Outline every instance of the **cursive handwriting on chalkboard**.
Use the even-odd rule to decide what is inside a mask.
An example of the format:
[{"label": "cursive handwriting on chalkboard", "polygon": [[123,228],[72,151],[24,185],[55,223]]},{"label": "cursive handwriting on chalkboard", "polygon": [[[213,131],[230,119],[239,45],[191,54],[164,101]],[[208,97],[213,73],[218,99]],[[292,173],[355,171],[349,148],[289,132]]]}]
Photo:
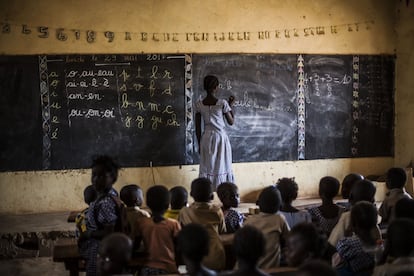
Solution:
[{"label": "cursive handwriting on chalkboard", "polygon": [[88,167],[92,155],[105,153],[119,156],[123,166],[146,165],[150,160],[156,164],[167,164],[184,163],[185,154],[185,98],[182,92],[184,88],[184,56],[153,54],[155,55],[101,55],[79,56],[49,56],[47,62],[50,115],[50,121],[43,124],[47,126],[50,122],[51,156],[52,169]]}]

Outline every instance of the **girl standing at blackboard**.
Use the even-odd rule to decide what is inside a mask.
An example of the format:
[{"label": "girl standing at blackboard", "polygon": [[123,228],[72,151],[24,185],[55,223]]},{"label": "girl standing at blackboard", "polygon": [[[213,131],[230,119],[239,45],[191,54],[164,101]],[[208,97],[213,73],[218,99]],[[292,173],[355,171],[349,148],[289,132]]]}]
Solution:
[{"label": "girl standing at blackboard", "polygon": [[[196,121],[195,127],[199,147],[200,161],[199,177],[209,178],[212,182],[215,190],[220,183],[227,182],[234,182],[234,178],[231,165],[232,163],[232,154],[230,142],[227,134],[225,131],[225,126],[224,117],[229,125],[233,125],[234,121],[234,116],[231,107],[234,102],[234,98],[232,95],[227,101],[216,97],[218,90],[219,80],[214,76],[209,75],[204,78],[204,85],[207,95],[204,99],[200,100],[195,103]],[[202,133],[201,124],[202,119],[204,124],[204,128]]]}]

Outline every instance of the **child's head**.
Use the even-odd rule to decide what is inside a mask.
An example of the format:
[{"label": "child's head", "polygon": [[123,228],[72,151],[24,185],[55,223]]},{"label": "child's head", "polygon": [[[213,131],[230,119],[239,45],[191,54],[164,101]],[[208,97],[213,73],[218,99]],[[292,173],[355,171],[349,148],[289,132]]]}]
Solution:
[{"label": "child's head", "polygon": [[378,214],[377,209],[373,203],[366,201],[360,201],[351,207],[351,224],[352,228],[357,235],[363,232],[367,233],[368,232],[377,225],[377,218]]},{"label": "child's head", "polygon": [[301,223],[294,226],[289,233],[286,243],[286,260],[289,266],[295,267],[302,264],[309,259],[313,259],[320,258],[323,254],[326,245],[326,241],[318,232],[318,231],[314,225],[310,223]]},{"label": "child's head", "polygon": [[198,224],[191,223],[184,226],[179,233],[177,237],[177,248],[183,258],[185,262],[187,261],[195,263],[200,263],[204,257],[208,255],[209,249],[209,235],[207,231],[203,226]]},{"label": "child's head", "polygon": [[276,213],[279,211],[281,203],[281,196],[279,191],[275,186],[271,185],[263,189],[259,196],[257,203],[258,207],[259,205],[260,212],[272,214]]},{"label": "child's head", "polygon": [[404,169],[396,167],[397,168],[392,168],[388,170],[387,174],[386,185],[388,189],[393,189],[397,188],[399,189],[403,188],[407,179],[407,177]]},{"label": "child's head", "polygon": [[191,191],[190,193],[194,200],[194,201],[199,202],[210,202],[213,198],[213,194],[212,181],[207,178],[198,178],[194,180],[193,180],[191,184]]},{"label": "child's head", "polygon": [[204,79],[204,89],[209,93],[213,92],[218,86],[219,84],[218,78],[215,76],[211,75],[207,75]]},{"label": "child's head", "polygon": [[407,197],[401,198],[403,199],[398,200],[395,206],[395,217],[398,218],[408,218],[413,220],[414,222],[414,199],[411,199]]},{"label": "child's head", "polygon": [[132,240],[126,235],[122,233],[117,232],[109,235],[104,238],[101,242],[101,244],[98,250],[98,254],[97,265],[98,275],[106,276],[107,275],[122,274],[127,266],[132,254]]},{"label": "child's head", "polygon": [[188,197],[188,193],[186,189],[182,186],[175,186],[169,190],[170,196],[170,203],[171,209],[176,210],[178,210],[186,206],[187,205]]},{"label": "child's head", "polygon": [[168,189],[164,186],[160,185],[156,185],[151,187],[147,190],[146,196],[146,200],[147,206],[151,209],[153,216],[156,215],[163,215],[168,208],[169,206],[170,201],[170,197]]},{"label": "child's head", "polygon": [[372,182],[366,179],[364,179],[356,182],[351,191],[349,197],[350,204],[353,205],[360,201],[365,201],[374,202],[375,198],[376,188]]},{"label": "child's head", "polygon": [[122,188],[120,192],[120,198],[128,207],[141,206],[143,203],[143,192],[141,188],[138,185],[134,184],[130,184],[123,187]]},{"label": "child's head", "polygon": [[90,203],[96,200],[97,196],[97,194],[96,190],[93,185],[88,185],[84,190],[84,202],[88,205],[90,205]]},{"label": "child's head", "polygon": [[390,256],[395,258],[402,257],[412,256],[414,253],[414,221],[406,218],[402,218],[400,219],[396,219],[391,222],[388,228],[387,232],[387,236],[385,248],[385,252]]},{"label": "child's head", "polygon": [[94,159],[92,163],[92,174],[91,181],[95,188],[98,193],[105,193],[109,192],[113,185],[116,181],[118,176],[118,166],[112,158],[106,155],[102,155]]},{"label": "child's head", "polygon": [[343,198],[344,199],[348,199],[351,191],[355,183],[359,181],[364,179],[364,177],[362,175],[354,173],[352,173],[347,175],[346,175],[342,182],[341,190],[341,194]]},{"label": "child's head", "polygon": [[322,199],[326,199],[331,200],[338,194],[340,185],[339,181],[335,178],[330,176],[322,177],[319,183],[319,194]]},{"label": "child's head", "polygon": [[252,267],[256,266],[259,259],[265,252],[265,241],[263,233],[255,227],[247,225],[236,231],[234,238],[233,245],[234,250],[237,260]]},{"label": "child's head", "polygon": [[234,183],[228,182],[224,182],[219,185],[217,189],[217,194],[225,209],[227,209],[231,207],[238,207],[240,200],[238,192],[238,188]]},{"label": "child's head", "polygon": [[284,204],[289,204],[294,200],[297,198],[298,192],[298,185],[295,181],[294,178],[286,178],[286,177],[278,180],[277,184],[277,188],[280,192],[282,200]]}]

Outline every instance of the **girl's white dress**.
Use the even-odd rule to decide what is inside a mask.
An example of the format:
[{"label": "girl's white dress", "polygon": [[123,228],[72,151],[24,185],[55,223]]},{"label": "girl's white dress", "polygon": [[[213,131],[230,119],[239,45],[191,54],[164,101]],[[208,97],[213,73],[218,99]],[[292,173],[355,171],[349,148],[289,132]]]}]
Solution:
[{"label": "girl's white dress", "polygon": [[231,108],[226,100],[219,99],[215,105],[204,105],[201,99],[195,103],[195,112],[200,113],[204,124],[204,128],[201,139],[200,146],[200,162],[199,177],[205,177],[211,180],[215,189],[221,182],[234,182],[234,176],[232,170],[232,155],[231,146],[228,135],[225,131],[225,122],[224,113],[230,112]]}]

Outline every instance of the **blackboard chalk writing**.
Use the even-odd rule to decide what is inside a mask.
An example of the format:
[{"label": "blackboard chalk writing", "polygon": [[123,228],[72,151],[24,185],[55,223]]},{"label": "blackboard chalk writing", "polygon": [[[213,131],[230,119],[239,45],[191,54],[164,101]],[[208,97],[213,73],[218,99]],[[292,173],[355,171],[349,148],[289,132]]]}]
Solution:
[{"label": "blackboard chalk writing", "polygon": [[60,76],[55,72],[50,72],[50,74],[48,76],[49,78],[58,77]]},{"label": "blackboard chalk writing", "polygon": [[87,81],[82,80],[78,82],[74,81],[70,81],[66,83],[66,87],[69,88],[75,88],[80,87],[84,88],[93,87],[110,87],[110,84],[109,79],[105,78],[102,79],[102,82],[97,82],[99,81],[95,78],[92,78],[90,82],[85,82]]},{"label": "blackboard chalk writing", "polygon": [[156,130],[158,127],[159,123],[162,123],[162,118],[159,117],[154,115],[154,116],[151,117],[152,124],[151,126],[153,130]]},{"label": "blackboard chalk writing", "polygon": [[175,112],[172,110],[172,106],[171,105],[167,105],[163,111],[161,112],[164,113],[171,114]]},{"label": "blackboard chalk writing", "polygon": [[152,70],[151,68],[152,73],[150,77],[150,79],[158,79],[157,75],[159,67],[155,65],[156,66],[152,66]]},{"label": "blackboard chalk writing", "polygon": [[141,67],[139,66],[138,65],[136,78],[143,78],[143,76],[141,74]]},{"label": "blackboard chalk writing", "polygon": [[81,93],[71,93],[66,97],[70,100],[93,100],[100,101],[102,100],[104,96],[98,93],[89,93],[85,94]]},{"label": "blackboard chalk writing", "polygon": [[172,126],[179,127],[180,125],[178,121],[177,122],[177,118],[176,114],[172,113],[174,114],[171,114],[171,119],[167,119],[167,121],[166,125],[168,126]]},{"label": "blackboard chalk writing", "polygon": [[155,81],[153,80],[150,81],[149,92],[150,96],[153,97],[155,93],[155,88],[156,90],[155,85]]},{"label": "blackboard chalk writing", "polygon": [[55,128],[52,132],[51,135],[51,139],[55,139],[54,140],[58,139],[58,134],[59,128]]},{"label": "blackboard chalk writing", "polygon": [[147,54],[146,56],[146,60],[150,61],[154,61],[161,60],[161,55],[157,54]]},{"label": "blackboard chalk writing", "polygon": [[224,81],[224,82],[219,84],[219,88],[221,89],[230,90],[232,89],[231,82],[231,80],[227,79],[225,80]]},{"label": "blackboard chalk writing", "polygon": [[157,112],[161,112],[159,109],[159,104],[151,102],[149,103],[148,104],[150,111]]},{"label": "blackboard chalk writing", "polygon": [[124,61],[138,61],[138,56],[136,55],[127,55],[123,56]]},{"label": "blackboard chalk writing", "polygon": [[310,82],[318,83],[319,81],[322,82],[330,83],[333,82],[337,84],[341,84],[345,85],[351,83],[352,79],[352,77],[346,74],[344,74],[344,76],[339,78],[337,77],[332,77],[331,74],[327,73],[323,74],[323,76],[320,76],[318,73],[314,72],[311,76],[307,76],[307,74],[305,74],[305,79],[306,79]]},{"label": "blackboard chalk writing", "polygon": [[88,119],[91,118],[115,118],[114,109],[109,110],[109,109],[102,110],[89,108],[90,109],[85,110],[73,109],[72,108],[69,114],[69,118],[76,117],[83,117]]},{"label": "blackboard chalk writing", "polygon": [[114,76],[114,74],[113,70],[85,70],[79,73],[79,72],[75,70],[71,70],[66,76],[67,78],[71,78],[80,77],[80,78],[87,77],[105,77]]},{"label": "blackboard chalk writing", "polygon": [[137,123],[137,127],[141,129],[144,127],[144,118],[142,116],[138,115],[135,120]]},{"label": "blackboard chalk writing", "polygon": [[50,108],[57,109],[61,109],[62,108],[61,105],[57,102],[53,102],[50,106]]},{"label": "blackboard chalk writing", "polygon": [[237,107],[251,108],[265,110],[269,110],[269,106],[265,106],[259,105],[257,102],[259,101],[255,98],[253,98],[249,97],[249,93],[246,91],[245,91],[241,100],[237,100],[234,102],[234,106]]},{"label": "blackboard chalk writing", "polygon": [[83,56],[66,56],[65,58],[65,62],[75,63],[77,62],[81,63],[85,62],[85,60]]},{"label": "blackboard chalk writing", "polygon": [[122,72],[117,76],[120,77],[121,77],[123,82],[126,82],[130,77],[130,75],[125,71],[127,70],[122,70]]},{"label": "blackboard chalk writing", "polygon": [[145,86],[139,83],[135,83],[134,82],[133,87],[136,92],[138,92]]},{"label": "blackboard chalk writing", "polygon": [[172,93],[171,86],[169,83],[168,88],[164,89],[162,93],[160,94],[164,95],[168,95],[172,96]]},{"label": "blackboard chalk writing", "polygon": [[168,70],[164,70],[164,74],[162,78],[165,79],[165,78],[170,79],[174,78],[173,77],[170,71]]},{"label": "blackboard chalk writing", "polygon": [[128,99],[128,95],[127,93],[123,93],[122,96],[122,101],[121,108],[125,109],[131,106],[133,107],[137,107],[138,110],[144,111],[147,109],[144,106],[144,105],[143,101],[129,102]]}]

